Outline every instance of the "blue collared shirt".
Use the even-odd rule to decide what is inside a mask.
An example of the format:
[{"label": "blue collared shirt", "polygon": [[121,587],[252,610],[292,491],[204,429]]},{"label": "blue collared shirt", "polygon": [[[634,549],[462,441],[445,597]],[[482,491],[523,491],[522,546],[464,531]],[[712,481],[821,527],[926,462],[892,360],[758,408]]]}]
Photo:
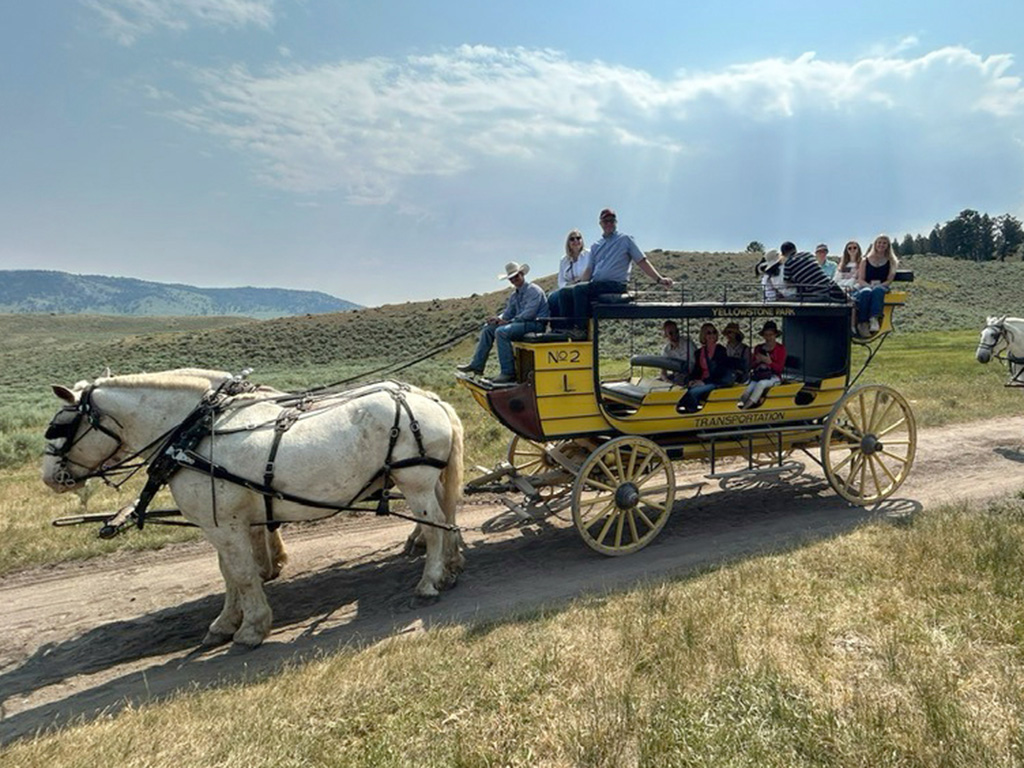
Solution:
[{"label": "blue collared shirt", "polygon": [[638,262],[645,258],[644,254],[635,243],[631,236],[616,231],[609,235],[605,236],[591,246],[592,275],[590,279],[595,282],[602,281],[627,283],[633,262]]},{"label": "blue collared shirt", "polygon": [[549,318],[549,310],[546,295],[543,289],[537,284],[524,281],[523,285],[516,289],[508,299],[506,306],[500,317],[504,322],[515,321],[545,320]]}]

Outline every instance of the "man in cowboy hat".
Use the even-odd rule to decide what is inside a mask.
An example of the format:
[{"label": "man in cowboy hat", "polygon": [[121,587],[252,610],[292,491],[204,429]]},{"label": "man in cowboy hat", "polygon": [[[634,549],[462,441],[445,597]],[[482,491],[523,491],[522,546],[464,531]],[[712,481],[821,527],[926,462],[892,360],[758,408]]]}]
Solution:
[{"label": "man in cowboy hat", "polygon": [[598,295],[606,293],[625,293],[632,265],[636,264],[657,284],[671,289],[673,280],[660,274],[636,244],[632,237],[617,231],[617,216],[614,210],[606,208],[598,215],[603,234],[602,238],[591,246],[591,267],[580,282],[563,294],[562,307],[570,319],[575,338],[585,338],[588,319],[591,315],[591,303]]},{"label": "man in cowboy hat", "polygon": [[504,273],[497,276],[499,280],[509,280],[515,289],[509,297],[502,313],[488,318],[482,327],[476,351],[470,363],[457,366],[458,371],[469,373],[482,374],[490,352],[496,339],[501,372],[492,381],[496,383],[511,383],[516,380],[514,354],[511,346],[512,342],[523,338],[527,333],[544,331],[549,312],[545,291],[537,285],[526,281],[525,276],[529,271],[530,265],[508,262]]}]

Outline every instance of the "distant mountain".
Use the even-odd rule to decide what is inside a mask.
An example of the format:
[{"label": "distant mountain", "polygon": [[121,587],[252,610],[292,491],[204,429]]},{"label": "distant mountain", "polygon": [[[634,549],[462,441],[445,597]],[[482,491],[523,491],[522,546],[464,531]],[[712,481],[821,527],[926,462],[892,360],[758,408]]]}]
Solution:
[{"label": "distant mountain", "polygon": [[149,316],[158,315],[191,316],[242,316],[260,319],[358,309],[360,305],[320,292],[270,288],[243,287],[237,288],[202,288],[180,284],[165,284],[129,278],[71,274],[63,272],[38,270],[0,270],[0,313],[39,313]]}]

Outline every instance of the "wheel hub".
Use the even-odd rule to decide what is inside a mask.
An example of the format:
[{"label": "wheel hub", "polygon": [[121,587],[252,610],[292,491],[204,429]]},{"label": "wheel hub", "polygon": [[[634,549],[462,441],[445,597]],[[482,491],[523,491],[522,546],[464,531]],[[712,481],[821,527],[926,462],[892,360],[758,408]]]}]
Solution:
[{"label": "wheel hub", "polygon": [[621,485],[617,490],[615,496],[616,505],[621,509],[629,509],[635,507],[638,503],[640,498],[640,494],[636,485],[630,481]]},{"label": "wheel hub", "polygon": [[872,434],[866,434],[861,441],[861,450],[866,455],[870,455],[883,449],[883,444]]}]

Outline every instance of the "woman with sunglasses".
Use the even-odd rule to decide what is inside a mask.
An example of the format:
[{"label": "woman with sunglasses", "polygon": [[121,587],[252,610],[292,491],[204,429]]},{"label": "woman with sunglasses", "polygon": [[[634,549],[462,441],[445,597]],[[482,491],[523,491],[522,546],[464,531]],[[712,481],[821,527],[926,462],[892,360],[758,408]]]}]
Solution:
[{"label": "woman with sunglasses", "polygon": [[834,279],[837,284],[849,293],[855,288],[859,266],[862,259],[862,250],[858,242],[850,240],[845,246]]},{"label": "woman with sunglasses", "polygon": [[692,380],[686,393],[680,400],[680,405],[683,411],[689,413],[696,412],[712,390],[734,383],[735,373],[733,365],[724,346],[718,343],[718,331],[712,323],[704,323],[701,327],[699,335],[700,345]]},{"label": "woman with sunglasses", "polygon": [[548,297],[551,330],[563,330],[567,325],[564,319],[567,314],[567,308],[563,307],[560,301],[560,295],[564,289],[589,278],[591,263],[590,251],[584,247],[583,235],[579,229],[573,229],[568,233],[565,243],[565,254],[560,261],[558,275],[557,289],[551,292]]}]

